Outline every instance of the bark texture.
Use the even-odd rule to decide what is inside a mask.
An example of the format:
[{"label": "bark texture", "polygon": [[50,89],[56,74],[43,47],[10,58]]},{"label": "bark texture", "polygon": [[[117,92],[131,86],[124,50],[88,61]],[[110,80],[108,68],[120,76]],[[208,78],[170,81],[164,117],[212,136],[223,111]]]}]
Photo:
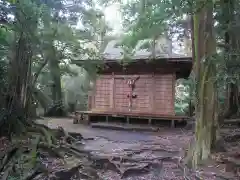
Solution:
[{"label": "bark texture", "polygon": [[209,3],[208,6],[206,6],[194,15],[194,25],[193,29],[194,35],[194,54],[195,56],[194,71],[196,83],[196,123],[195,138],[195,142],[191,148],[188,155],[188,160],[193,167],[195,167],[203,161],[208,159],[212,148],[215,143],[216,139],[217,130],[216,111],[216,104],[217,100],[216,98],[215,77],[216,69],[214,61],[212,56],[216,51],[216,47],[215,38],[213,32],[213,5]]}]

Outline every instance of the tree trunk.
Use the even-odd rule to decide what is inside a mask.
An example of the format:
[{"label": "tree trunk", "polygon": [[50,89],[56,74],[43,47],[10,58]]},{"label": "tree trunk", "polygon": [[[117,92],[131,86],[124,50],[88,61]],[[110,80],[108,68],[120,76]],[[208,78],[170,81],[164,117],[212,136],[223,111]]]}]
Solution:
[{"label": "tree trunk", "polygon": [[76,111],[76,103],[68,103],[69,108],[69,112],[71,112],[71,113]]},{"label": "tree trunk", "polygon": [[32,54],[30,42],[27,36],[24,32],[19,32],[21,33],[16,33],[16,44],[12,52],[15,52],[11,58],[10,61],[8,73],[9,73],[9,77],[8,81],[9,83],[8,90],[8,94],[6,98],[5,107],[7,111],[7,121],[4,121],[1,127],[0,135],[6,135],[10,137],[12,133],[21,133],[24,127],[23,126],[27,124],[27,121],[29,117],[29,107],[28,109],[30,92],[29,84],[31,81],[31,64]]},{"label": "tree trunk", "polygon": [[52,87],[52,99],[54,103],[58,103],[58,102],[62,101],[62,97],[61,84],[61,78],[59,65],[57,60],[53,59],[55,60],[50,60],[49,66],[50,64],[50,71],[52,79],[52,83],[53,82],[51,89]]},{"label": "tree trunk", "polygon": [[[221,3],[223,14],[224,12],[223,17],[226,28],[224,29],[225,31],[224,37],[225,39],[225,57],[227,72],[229,75],[234,77],[234,72],[235,64],[237,61],[237,57],[235,52],[238,51],[239,47],[238,48],[239,41],[238,36],[236,33],[236,27],[234,26],[235,22],[235,13],[234,15],[235,7],[235,0],[222,0]],[[236,82],[232,83],[231,81],[231,83],[227,83],[227,85],[226,108],[224,112],[224,118],[229,118],[233,116],[238,114],[239,108],[239,97],[238,86]]]},{"label": "tree trunk", "polygon": [[14,110],[18,111],[18,108],[26,118],[28,114],[27,111],[27,106],[29,99],[28,97],[29,93],[29,88],[28,84],[30,83],[31,77],[31,62],[32,54],[31,50],[30,45],[27,38],[24,34],[25,33],[20,33],[20,36],[15,49],[16,51],[14,58],[12,58],[10,63],[9,78],[10,85],[9,90],[10,95],[7,106],[8,107],[10,111]]},{"label": "tree trunk", "polygon": [[196,114],[195,144],[189,152],[191,156],[191,164],[194,168],[203,161],[208,159],[211,152],[211,150],[215,143],[216,137],[217,122],[216,119],[216,90],[214,78],[216,74],[216,68],[212,56],[216,51],[216,44],[215,39],[212,28],[213,28],[213,8],[209,6],[205,7],[194,15],[194,26],[193,30],[194,34],[194,46],[195,62],[194,69],[196,84],[196,98],[197,98],[195,110]]},{"label": "tree trunk", "polygon": [[52,79],[52,88],[51,86],[53,104],[51,108],[47,111],[45,115],[48,116],[64,116],[65,114],[64,106],[62,101],[62,97],[61,80],[61,75],[60,71],[59,62],[57,58],[56,52],[54,47],[52,46],[51,46],[48,53],[49,53],[47,58],[49,59],[49,67]]},{"label": "tree trunk", "polygon": [[228,90],[226,97],[227,95],[226,99],[227,103],[226,101],[226,109],[224,115],[224,119],[230,118],[235,115],[237,115],[238,111],[239,97],[238,88],[237,84],[233,83],[231,83],[227,85],[228,87],[227,92]]}]

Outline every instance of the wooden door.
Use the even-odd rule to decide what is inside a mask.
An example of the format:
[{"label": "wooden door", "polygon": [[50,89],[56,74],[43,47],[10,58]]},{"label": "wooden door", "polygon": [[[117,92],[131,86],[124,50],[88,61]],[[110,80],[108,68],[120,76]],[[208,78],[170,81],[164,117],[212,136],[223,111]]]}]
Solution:
[{"label": "wooden door", "polygon": [[150,99],[152,93],[151,88],[152,83],[152,79],[150,75],[148,76],[147,75],[140,77],[140,78],[135,84],[135,88],[133,92],[137,97],[132,100],[132,111],[141,112],[148,112],[148,114],[151,110]]},{"label": "wooden door", "polygon": [[127,75],[129,76],[124,76],[124,78],[116,76],[114,80],[114,107],[116,111],[123,112],[147,112],[151,111],[150,98],[152,93],[151,89],[152,85],[152,82],[151,75],[142,75],[135,83],[135,87],[133,91],[133,95],[136,95],[136,98],[132,98],[132,100],[131,109],[129,106],[130,100],[128,96],[129,95],[131,94],[131,89],[127,83],[128,79],[134,78],[137,76],[131,75]]}]

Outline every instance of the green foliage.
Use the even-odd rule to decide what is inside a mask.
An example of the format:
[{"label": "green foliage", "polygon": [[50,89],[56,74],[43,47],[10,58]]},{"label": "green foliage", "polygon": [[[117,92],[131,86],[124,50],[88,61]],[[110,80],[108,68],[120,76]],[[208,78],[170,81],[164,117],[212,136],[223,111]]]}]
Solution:
[{"label": "green foliage", "polygon": [[64,75],[62,78],[62,83],[64,95],[65,102],[68,107],[68,103],[75,104],[76,106],[76,108],[85,109],[86,111],[87,105],[87,99],[88,91],[92,88],[90,87],[91,79],[86,71],[82,68],[75,66],[71,65],[71,69],[77,74],[74,76]]},{"label": "green foliage", "polygon": [[[4,97],[5,96],[1,97],[3,94],[4,93],[5,93],[7,85],[7,67],[8,67],[6,62],[2,60],[0,60],[0,97],[2,98],[0,98],[2,101]],[[1,105],[0,107],[2,107]]]},{"label": "green foliage", "polygon": [[[86,58],[96,59],[100,57],[100,53],[106,44],[104,38],[106,32],[111,30],[105,22],[102,12],[96,9],[94,4],[87,0],[68,1],[67,3],[61,0],[35,0],[23,0],[19,1],[1,1],[0,4],[2,12],[0,14],[1,19],[0,38],[0,90],[0,99],[2,103],[2,107],[7,108],[5,103],[7,92],[11,90],[8,86],[10,61],[18,62],[15,56],[18,51],[18,41],[20,37],[24,37],[26,47],[25,52],[19,50],[22,54],[29,55],[30,59],[22,58],[22,62],[26,61],[30,62],[31,66],[28,70],[29,78],[26,83],[29,88],[29,102],[30,104],[37,100],[44,108],[48,108],[50,103],[55,97],[54,93],[57,93],[58,97],[57,102],[63,101],[66,93],[70,94],[68,89],[72,92],[73,87],[68,88],[66,84],[61,85],[61,80],[63,76],[74,77],[75,81],[81,84],[80,86],[81,90],[76,96],[85,96],[89,87],[90,79],[94,79],[96,75],[96,68],[97,64],[88,63],[88,61],[81,61]],[[75,72],[71,65],[72,61],[80,61],[85,62],[80,65],[87,70],[88,77],[81,79],[79,72]],[[96,48],[95,50],[85,45],[91,41]],[[13,122],[18,119],[13,114],[11,125],[18,124]],[[3,120],[3,126],[10,121]],[[76,25],[78,24],[84,25],[80,29]],[[53,84],[58,86],[54,89],[50,86]],[[24,64],[19,61],[19,65]],[[13,67],[17,69],[20,67]],[[22,71],[21,75],[25,73]],[[9,118],[7,114],[5,117]],[[27,68],[22,65],[23,68]]]},{"label": "green foliage", "polygon": [[[59,95],[63,93],[61,82],[61,76],[66,75],[75,76],[75,74],[70,66],[71,62],[85,59],[85,57],[96,59],[99,55],[100,49],[102,49],[101,39],[109,28],[105,23],[104,19],[99,11],[94,8],[94,4],[91,4],[87,1],[71,1],[67,4],[65,4],[61,1],[52,1],[50,0],[43,3],[39,1],[39,9],[41,12],[40,23],[37,36],[36,47],[36,54],[33,65],[33,73],[37,74],[37,85],[49,98],[56,90]],[[89,74],[95,74],[96,66],[89,65],[87,61],[81,65],[86,68]],[[85,45],[90,41],[96,46],[96,51],[89,48]],[[85,26],[79,30],[76,26],[79,22]],[[53,89],[51,87],[54,83],[57,87]],[[64,12],[64,14],[60,14],[59,11]],[[52,89],[52,92],[49,90]]]},{"label": "green foliage", "polygon": [[189,6],[190,5],[186,6],[186,2],[173,0],[169,1],[163,1],[153,0],[149,1],[141,0],[135,0],[137,1],[132,1],[123,5],[123,14],[124,22],[126,29],[127,35],[124,41],[124,44],[129,47],[134,47],[139,39],[140,40],[150,38],[155,39],[162,35],[166,35],[171,36],[175,32],[182,33],[182,27],[181,27],[183,20],[182,16],[186,13],[191,11],[190,10]]},{"label": "green foliage", "polygon": [[180,79],[176,82],[175,91],[175,112],[178,116],[180,114],[184,115],[188,112],[189,108],[189,103],[192,99],[190,92],[191,81],[190,80]]}]

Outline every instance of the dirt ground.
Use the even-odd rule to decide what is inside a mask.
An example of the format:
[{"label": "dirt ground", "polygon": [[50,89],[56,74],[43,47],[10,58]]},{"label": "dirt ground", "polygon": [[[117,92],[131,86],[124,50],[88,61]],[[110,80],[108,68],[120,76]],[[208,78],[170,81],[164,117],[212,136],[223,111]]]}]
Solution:
[{"label": "dirt ground", "polygon": [[[73,124],[71,119],[66,118],[62,119],[49,118],[39,121],[45,124],[52,128],[55,128],[61,125],[67,132],[77,132],[82,134],[85,140],[84,143],[84,148],[99,156],[115,159],[123,169],[127,167],[132,167],[130,172],[125,173],[126,176],[122,175],[109,169],[98,171],[101,178],[108,180],[121,180],[119,179],[136,180],[181,180],[188,179],[193,180],[198,179],[221,180],[223,179],[236,180],[240,178],[235,171],[235,175],[231,172],[226,172],[226,164],[217,162],[224,153],[217,153],[212,156],[214,160],[210,160],[206,165],[196,171],[192,172],[180,164],[183,157],[183,151],[187,148],[191,138],[193,137],[193,132],[182,128],[171,129],[166,127],[161,129],[157,132],[139,132],[117,131],[109,129],[94,129],[87,125]],[[142,172],[144,167],[151,165],[151,172]],[[236,148],[234,145],[230,145],[233,149]],[[240,144],[234,143],[237,147]],[[128,159],[128,161],[123,161],[123,159]],[[235,132],[237,130],[231,130]]]}]

